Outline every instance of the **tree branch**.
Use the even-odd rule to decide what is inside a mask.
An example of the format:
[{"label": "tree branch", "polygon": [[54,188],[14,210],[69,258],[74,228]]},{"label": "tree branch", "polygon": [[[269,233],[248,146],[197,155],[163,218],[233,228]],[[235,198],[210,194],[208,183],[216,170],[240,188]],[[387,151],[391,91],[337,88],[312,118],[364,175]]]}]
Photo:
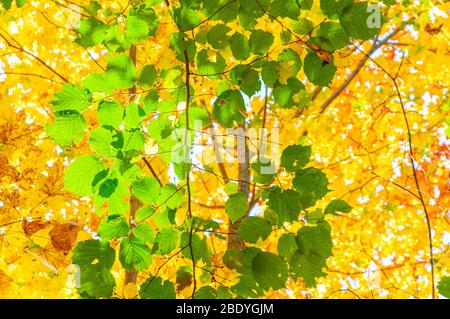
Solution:
[{"label": "tree branch", "polygon": [[17,40],[16,40],[6,31],[2,28],[0,26],[0,29],[4,32],[12,39],[17,43],[15,44],[14,44],[10,41],[4,35],[0,33],[0,37],[3,38],[7,45],[24,53],[30,56],[36,60],[65,82],[69,82],[66,78],[50,66],[44,61],[40,58],[32,53],[24,49]]},{"label": "tree branch", "polygon": [[363,67],[367,61],[374,52],[380,48],[385,44],[393,37],[401,31],[403,27],[401,25],[385,37],[385,38],[378,42],[374,41],[368,53],[362,58],[358,64],[353,70],[349,76],[332,94],[320,107],[320,114],[324,113],[328,106],[344,91],[353,80]]}]

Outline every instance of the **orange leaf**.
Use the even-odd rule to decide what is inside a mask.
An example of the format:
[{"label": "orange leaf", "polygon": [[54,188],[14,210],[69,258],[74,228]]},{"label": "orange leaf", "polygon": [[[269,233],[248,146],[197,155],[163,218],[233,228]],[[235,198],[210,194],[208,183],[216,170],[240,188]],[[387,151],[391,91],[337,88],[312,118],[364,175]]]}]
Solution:
[{"label": "orange leaf", "polygon": [[27,236],[30,236],[35,233],[45,228],[49,223],[45,221],[37,220],[32,221],[24,220],[22,222],[22,227],[24,231]]},{"label": "orange leaf", "polygon": [[53,247],[57,250],[62,251],[68,251],[72,249],[77,239],[78,232],[80,231],[80,227],[73,223],[65,223],[63,224],[56,224],[53,228],[49,233],[52,243]]}]

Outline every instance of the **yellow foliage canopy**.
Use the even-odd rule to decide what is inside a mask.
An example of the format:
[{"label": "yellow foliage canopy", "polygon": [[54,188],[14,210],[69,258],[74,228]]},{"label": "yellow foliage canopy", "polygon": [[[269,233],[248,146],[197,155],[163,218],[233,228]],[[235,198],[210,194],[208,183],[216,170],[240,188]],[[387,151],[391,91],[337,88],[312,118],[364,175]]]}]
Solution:
[{"label": "yellow foliage canopy", "polygon": [[[318,279],[317,288],[306,288],[301,281],[288,280],[286,289],[266,292],[266,298],[425,298],[431,297],[429,242],[427,220],[422,203],[423,198],[431,228],[435,283],[442,277],[450,274],[449,109],[450,55],[448,18],[450,3],[432,1],[426,4],[404,6],[399,3],[382,7],[389,22],[383,26],[379,40],[399,28],[397,32],[368,58],[366,54],[375,44],[371,41],[356,42],[334,53],[336,75],[329,89],[307,84],[307,96],[296,96],[296,103],[307,101],[307,107],[288,109],[265,108],[265,96],[253,96],[247,116],[255,123],[263,123],[268,128],[279,127],[281,144],[285,146],[301,142],[312,146],[313,164],[325,172],[332,191],[317,204],[322,207],[335,198],[345,199],[354,209],[351,213],[329,218],[332,228],[333,254],[328,263],[328,276]],[[51,97],[60,90],[64,79],[75,84],[92,72],[101,72],[106,66],[107,52],[101,45],[86,49],[73,43],[78,35],[72,30],[82,15],[71,1],[35,1],[22,7],[0,12],[0,298],[67,298],[77,296],[70,250],[80,241],[96,237],[100,218],[95,214],[93,199],[77,196],[64,190],[64,170],[76,156],[91,153],[86,137],[75,147],[63,148],[55,145],[45,132],[44,126],[51,121]],[[192,176],[192,210],[198,217],[225,221],[226,184],[214,175],[199,171]],[[156,64],[162,69],[178,64],[175,51],[168,46],[168,37],[178,29],[170,21],[167,8],[160,6],[157,12],[161,19],[157,34],[137,46],[137,65]],[[138,274],[138,284],[157,271],[164,278],[176,279],[178,297],[190,297],[193,289],[190,277],[178,278],[176,270],[183,265],[189,266],[189,260],[176,255],[171,261],[164,257],[154,257],[150,268]],[[236,273],[223,266],[222,258],[227,243],[209,236],[212,247],[216,286],[236,281]],[[220,81],[208,80],[195,76],[191,83],[199,93],[192,102],[211,111],[211,100]],[[137,294],[137,286],[124,281],[124,271],[117,260],[112,270],[117,283],[114,294],[130,299]],[[164,183],[170,179],[165,162],[156,157],[151,159],[152,168]],[[130,1],[99,1],[102,6],[116,12],[124,11]],[[278,239],[283,229],[273,231],[262,247],[268,251],[276,251]],[[272,28],[273,34],[280,34],[282,26],[262,18],[257,24],[262,28]],[[310,19],[317,24],[325,19],[315,0]],[[292,65],[289,61],[280,65],[281,82],[285,82]],[[161,100],[171,93],[163,90],[174,83],[157,83]],[[277,182],[288,188],[292,179],[282,171]],[[97,125],[95,114],[88,111],[86,117],[88,127]],[[307,50],[296,43],[291,47],[304,59]],[[238,165],[226,166],[230,177],[238,176]],[[281,40],[277,36],[272,55],[281,52]],[[175,219],[184,220],[186,211],[178,211]],[[155,146],[146,144],[146,152],[151,153]],[[409,18],[414,18],[414,24],[402,25]],[[225,60],[233,59],[230,52],[224,52]],[[257,207],[261,211],[266,205],[259,200]],[[412,134],[412,147],[410,151],[408,133]],[[290,231],[296,232],[299,225],[292,225]],[[118,249],[119,244],[112,241],[113,248]],[[405,121],[405,113],[409,126],[409,133]],[[89,2],[79,1],[81,7]],[[411,164],[415,163],[415,177]],[[204,136],[204,144],[210,137]],[[334,93],[336,98],[328,101]]]}]

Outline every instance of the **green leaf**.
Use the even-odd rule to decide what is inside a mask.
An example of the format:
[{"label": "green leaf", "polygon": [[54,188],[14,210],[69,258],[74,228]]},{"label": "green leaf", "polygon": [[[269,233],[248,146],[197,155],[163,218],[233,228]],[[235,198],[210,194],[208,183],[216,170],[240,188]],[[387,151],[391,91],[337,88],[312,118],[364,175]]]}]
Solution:
[{"label": "green leaf", "polygon": [[128,189],[122,180],[117,180],[117,184],[114,189],[114,191],[109,197],[109,203],[108,210],[110,214],[123,214],[128,211],[129,211],[129,202],[125,200],[125,197],[128,197],[130,194]]},{"label": "green leaf", "polygon": [[90,132],[89,143],[90,146],[99,156],[109,158],[116,156],[117,151],[112,145],[114,141],[113,132],[109,130],[102,127],[99,127]]},{"label": "green leaf", "polygon": [[248,208],[247,198],[245,194],[241,192],[239,192],[229,196],[229,198],[225,204],[225,210],[228,215],[229,216],[231,221],[234,222],[245,216],[246,212],[247,212]]},{"label": "green leaf", "polygon": [[[323,22],[320,26],[317,32],[318,38],[311,39],[311,44],[316,42],[320,45],[323,50],[334,51],[338,50],[344,47],[350,43],[350,39],[348,35],[341,25],[337,23],[331,22]],[[312,41],[317,40],[318,41]]]},{"label": "green leaf", "polygon": [[[289,66],[287,70],[283,68],[283,72],[291,71],[289,75],[285,75],[285,78],[289,78],[294,77],[297,75],[300,70],[302,66],[302,62],[300,57],[299,56],[293,49],[289,48],[288,48],[278,55],[277,60],[278,63],[281,64],[284,62]],[[281,72],[280,70],[279,73]]]},{"label": "green leaf", "polygon": [[282,191],[278,188],[273,188],[269,193],[269,197],[268,206],[276,212],[278,216],[279,225],[281,225],[285,222],[297,221],[300,212],[303,208],[301,202],[301,197],[299,193],[293,190],[287,189],[289,190]]},{"label": "green leaf", "polygon": [[97,111],[98,121],[101,126],[110,126],[116,129],[118,129],[122,123],[124,111],[120,105],[116,102],[102,101],[99,105]]},{"label": "green leaf", "polygon": [[305,255],[298,250],[292,257],[290,262],[291,268],[292,276],[295,280],[301,276],[303,280],[306,287],[316,287],[316,278],[323,277],[327,274],[322,270],[327,267],[325,259],[316,254],[312,253]]},{"label": "green leaf", "polygon": [[270,4],[269,11],[272,16],[279,17],[288,17],[294,19],[295,19],[299,16],[300,12],[299,3],[298,1],[275,0]]},{"label": "green leaf", "polygon": [[304,208],[314,206],[317,201],[325,196],[329,192],[328,185],[328,181],[325,174],[319,169],[310,167],[311,168],[302,169],[297,171],[292,183],[295,188],[301,196],[301,201]]},{"label": "green leaf", "polygon": [[64,111],[58,111],[54,113],[54,122],[51,124],[47,124],[45,128],[46,132],[53,141],[59,145],[64,146],[70,146],[79,143],[83,137],[86,126],[86,122],[84,118],[78,111],[70,110],[66,110]]},{"label": "green leaf", "polygon": [[176,209],[174,209],[166,208],[166,209],[162,211],[160,210],[155,216],[154,220],[157,226],[161,229],[167,227],[172,227],[177,224],[176,223],[175,218],[176,213]]},{"label": "green leaf", "polygon": [[176,32],[171,35],[170,42],[170,48],[172,48],[177,54],[177,59],[182,62],[185,62],[184,50],[188,53],[189,62],[190,61],[194,59],[196,51],[196,46],[194,41],[189,37],[185,34],[181,32]]},{"label": "green leaf", "polygon": [[227,195],[231,195],[238,192],[239,185],[237,183],[233,182],[229,182],[225,185],[224,190]]},{"label": "green leaf", "polygon": [[[370,16],[374,13],[368,12],[368,2],[359,2],[351,5],[345,8],[339,18],[340,24],[350,36],[356,39],[367,40],[371,39],[379,33],[381,25],[378,27],[370,27]],[[380,16],[380,25],[382,20]]]},{"label": "green leaf", "polygon": [[135,102],[131,102],[126,106],[125,113],[124,121],[125,129],[134,129],[140,127],[142,121],[142,117],[146,114],[145,113],[141,107],[136,103]]},{"label": "green leaf", "polygon": [[296,242],[296,238],[293,234],[289,233],[287,233],[281,235],[278,241],[277,248],[279,256],[280,256],[287,259],[289,261],[298,248],[298,246]]},{"label": "green leaf", "polygon": [[217,297],[217,290],[210,286],[204,286],[202,287],[196,291],[194,298],[195,299],[204,299],[202,300],[211,299],[216,299]]},{"label": "green leaf", "polygon": [[255,279],[258,284],[265,290],[272,288],[275,290],[284,288],[288,275],[288,269],[286,263],[278,256],[272,253],[268,252],[261,252],[252,260],[252,272]]},{"label": "green leaf", "polygon": [[265,84],[270,87],[273,87],[279,77],[279,74],[277,68],[277,63],[273,61],[269,61],[263,65],[261,72],[261,76]]},{"label": "green leaf", "polygon": [[450,277],[448,276],[444,276],[446,277],[442,277],[437,287],[440,294],[445,297],[448,298],[450,298]]},{"label": "green leaf", "polygon": [[103,22],[95,19],[81,19],[77,31],[80,37],[74,41],[83,47],[87,48],[88,47],[92,47],[103,42],[107,36],[108,28]]},{"label": "green leaf", "polygon": [[178,206],[180,206],[183,201],[183,196],[174,184],[166,184],[161,188],[159,197],[157,201],[158,205],[162,205],[164,204],[168,207],[172,209],[178,208]]},{"label": "green leaf", "polygon": [[134,236],[135,237],[147,243],[152,244],[155,238],[155,233],[151,225],[147,224],[139,224],[135,228],[134,227],[132,232]]},{"label": "green leaf", "polygon": [[253,169],[255,173],[254,172],[253,180],[255,183],[264,184],[270,183],[274,178],[276,170],[273,162],[267,159],[264,159],[258,158],[257,161],[251,164],[251,168]]},{"label": "green leaf", "polygon": [[130,162],[130,159],[122,158],[123,159],[118,159],[114,162],[113,169],[115,169],[117,174],[119,174],[122,181],[128,184],[132,184],[133,183],[140,178],[141,178],[143,172],[139,166]]},{"label": "green leaf", "polygon": [[144,110],[146,114],[150,113],[151,112],[155,112],[158,108],[159,97],[158,93],[156,89],[150,89],[146,95],[142,98],[142,101],[144,105]]},{"label": "green leaf", "polygon": [[318,222],[317,226],[305,226],[299,229],[297,236],[297,240],[300,244],[301,247],[304,254],[308,254],[311,252],[325,259],[332,255],[332,246],[331,229],[329,223],[322,221]]},{"label": "green leaf", "polygon": [[294,98],[295,94],[299,93],[300,91],[305,90],[303,83],[294,76],[287,79],[286,85],[282,85],[278,83],[275,87],[273,91],[274,100],[278,107],[285,108],[290,108],[296,105]]},{"label": "green leaf", "polygon": [[207,35],[207,40],[208,42],[214,49],[221,50],[227,47],[229,43],[229,38],[227,34],[231,29],[225,25],[223,24],[215,24],[209,31]]},{"label": "green leaf", "polygon": [[241,91],[245,93],[249,97],[251,97],[257,92],[261,89],[261,84],[258,72],[254,69],[247,65],[238,65],[230,71],[230,76],[232,80],[232,83],[238,85]]},{"label": "green leaf", "polygon": [[128,224],[124,217],[120,215],[110,215],[105,218],[99,225],[98,234],[103,240],[108,241],[114,238],[120,238],[125,237],[128,233],[130,229]]},{"label": "green leaf", "polygon": [[135,154],[142,152],[144,148],[145,142],[145,138],[144,134],[139,130],[141,129],[129,129],[131,130],[122,131],[123,137],[123,146],[122,150],[125,152],[130,151],[134,151]]},{"label": "green leaf", "polygon": [[196,11],[183,5],[184,6],[174,9],[174,18],[176,23],[181,30],[186,30],[190,29],[194,27],[201,22],[201,20]]},{"label": "green leaf", "polygon": [[310,20],[306,18],[299,18],[297,19],[292,21],[291,24],[292,31],[297,34],[304,35],[308,34],[310,32],[314,29],[314,23]]},{"label": "green leaf", "polygon": [[86,240],[78,243],[76,247],[72,251],[72,262],[77,265],[81,267],[94,265],[100,268],[111,269],[114,263],[115,259],[115,250],[111,248],[109,243],[104,241],[94,240]]},{"label": "green leaf", "polygon": [[175,288],[172,282],[171,283],[168,279],[163,282],[163,278],[159,277],[152,277],[146,280],[140,287],[140,292],[139,294],[141,299],[176,299],[176,295]]},{"label": "green leaf", "polygon": [[6,10],[10,10],[12,5],[12,1],[14,0],[1,0],[0,2],[2,5]]},{"label": "green leaf", "polygon": [[176,248],[178,244],[178,232],[172,228],[170,227],[166,227],[168,228],[162,228],[157,234],[154,243],[153,249],[162,255],[164,255],[168,254]]},{"label": "green leaf", "polygon": [[99,194],[101,197],[108,198],[114,193],[118,185],[118,179],[116,178],[112,179],[107,179],[101,183],[100,187],[99,188]]},{"label": "green leaf", "polygon": [[161,116],[151,121],[149,126],[148,128],[148,132],[151,137],[156,140],[159,140],[164,139],[170,136],[173,130],[173,128],[171,122],[167,117]]},{"label": "green leaf", "polygon": [[226,63],[224,59],[220,54],[216,53],[214,62],[209,59],[207,50],[203,49],[203,50],[199,51],[196,57],[196,61],[198,73],[202,75],[207,75],[211,78],[216,78],[218,74],[222,73],[226,67]]},{"label": "green leaf", "polygon": [[137,79],[137,75],[135,67],[133,62],[128,54],[119,54],[111,56],[107,59],[107,75],[109,80],[114,87],[115,88],[128,88],[132,87]]},{"label": "green leaf", "polygon": [[80,112],[88,108],[92,101],[92,96],[89,91],[71,84],[64,84],[61,91],[57,92],[54,96],[51,102],[53,105],[55,111],[74,110]]},{"label": "green leaf", "polygon": [[148,35],[153,36],[155,36],[157,32],[159,24],[159,16],[151,6],[152,4],[148,0],[144,2],[146,2],[146,6],[142,6],[138,7],[136,14],[139,18],[145,21],[148,25],[149,30]]},{"label": "green leaf", "polygon": [[239,277],[239,281],[236,285],[232,287],[235,291],[237,295],[237,298],[255,298],[260,297],[264,295],[264,290],[260,287],[258,286],[254,277],[255,276],[249,275],[243,275]]},{"label": "green leaf", "polygon": [[257,29],[259,30],[253,30],[250,36],[249,41],[249,45],[251,52],[255,54],[256,55],[262,55],[266,54],[272,45],[274,40],[274,37],[272,33],[261,30]]},{"label": "green leaf", "polygon": [[320,0],[320,7],[322,12],[326,15],[331,18],[333,18],[341,14],[342,10],[353,3],[353,0]]},{"label": "green leaf", "polygon": [[174,169],[174,171],[177,176],[180,180],[186,180],[187,177],[190,173],[192,166],[193,165],[189,162],[172,162]]},{"label": "green leaf", "polygon": [[242,34],[238,32],[236,32],[231,36],[230,41],[230,48],[234,57],[238,60],[245,60],[249,58],[251,53],[250,52],[250,48],[248,43],[248,39]]},{"label": "green leaf", "polygon": [[306,216],[305,216],[308,223],[312,224],[316,224],[319,221],[323,220],[325,216],[325,214],[322,209],[317,209],[311,212],[308,212]]},{"label": "green leaf", "polygon": [[112,92],[115,88],[115,84],[113,80],[111,78],[110,74],[106,73],[92,73],[86,77],[83,81],[84,86],[90,90],[92,92],[100,92],[104,93],[108,95],[112,93]]},{"label": "green leaf", "polygon": [[304,0],[300,2],[301,9],[304,10],[311,10],[313,4],[313,0]]},{"label": "green leaf", "polygon": [[155,203],[158,199],[161,188],[157,180],[151,177],[146,176],[146,177],[136,181],[132,184],[131,189],[132,194],[136,196],[140,201],[148,203]]},{"label": "green leaf", "polygon": [[69,191],[79,196],[88,196],[92,194],[92,183],[96,174],[103,170],[103,166],[97,157],[90,155],[86,155],[78,158],[74,160],[66,170],[64,178],[64,188]]},{"label": "green leaf", "polygon": [[120,246],[119,259],[122,265],[126,270],[130,271],[133,269],[137,271],[145,270],[152,262],[152,255],[150,250],[143,240],[135,237],[122,239]]},{"label": "green leaf", "polygon": [[205,263],[210,264],[212,255],[207,244],[207,237],[200,238],[196,233],[192,234],[192,240],[190,240],[190,232],[183,232],[180,238],[180,247],[182,247],[182,252],[183,256],[189,259],[192,259],[191,254],[191,247],[195,262],[199,262],[201,258]]},{"label": "green leaf", "polygon": [[256,217],[251,216],[243,219],[239,226],[238,232],[239,238],[247,242],[252,243],[256,243],[260,238],[265,241],[270,234],[272,230],[271,224],[266,220],[264,218]]},{"label": "green leaf", "polygon": [[282,85],[275,87],[273,91],[274,101],[279,107],[284,108],[288,108],[292,106],[293,102],[292,97],[293,97],[293,93],[289,86],[285,85]]},{"label": "green leaf", "polygon": [[139,223],[146,220],[152,216],[156,211],[156,210],[154,207],[150,206],[143,206],[138,209],[136,213],[136,221]]},{"label": "green leaf", "polygon": [[80,275],[79,279],[80,285],[77,289],[77,291],[81,298],[90,298],[94,299],[105,298],[110,298],[112,295],[116,284],[113,276],[109,270],[104,268],[93,266],[87,266],[80,269]]},{"label": "green leaf", "polygon": [[297,145],[290,145],[284,150],[281,156],[281,165],[289,172],[294,172],[304,167],[310,161],[311,151],[311,146]]},{"label": "green leaf", "polygon": [[[204,128],[210,125],[211,121],[207,109],[201,107],[195,106],[191,106],[189,109],[189,127],[195,129],[196,127],[199,128]],[[186,127],[186,117],[184,111],[181,115],[180,119],[180,123],[182,127]]]},{"label": "green leaf", "polygon": [[138,82],[141,85],[145,87],[151,87],[156,79],[158,75],[158,74],[154,65],[145,65],[141,70],[139,75]]},{"label": "green leaf", "polygon": [[245,121],[245,117],[242,115],[240,110],[245,110],[245,103],[241,93],[239,91],[231,90],[227,90],[218,97],[214,103],[213,110],[213,115],[217,122],[223,126],[223,127],[230,128],[234,127],[234,123],[240,124]]},{"label": "green leaf", "polygon": [[240,6],[238,11],[238,15],[239,23],[244,29],[249,30],[253,30],[257,24],[257,19],[262,16],[264,12],[258,3],[254,0],[250,0],[248,1],[239,1]]},{"label": "green leaf", "polygon": [[131,42],[135,42],[142,41],[146,39],[149,32],[149,27],[146,21],[143,19],[137,16],[132,15],[127,17],[127,25],[126,36]]},{"label": "green leaf", "polygon": [[238,1],[234,1],[220,0],[221,9],[217,12],[216,12],[218,8],[216,7],[219,5],[216,1],[212,1],[210,9],[210,16],[212,16],[211,20],[221,20],[224,22],[231,22],[231,21],[236,19],[239,7],[239,3]]},{"label": "green leaf", "polygon": [[329,86],[333,78],[336,71],[336,67],[332,63],[328,63],[324,61],[314,53],[311,52],[306,55],[304,62],[304,70],[307,77],[312,83],[317,85],[324,86]]},{"label": "green leaf", "polygon": [[111,52],[122,52],[126,50],[130,49],[132,43],[126,37],[122,27],[117,24],[112,24],[107,27],[107,31],[103,43],[107,48]]},{"label": "green leaf", "polygon": [[274,210],[270,208],[266,208],[264,211],[264,218],[270,223],[274,226],[278,226],[280,224],[278,214]]},{"label": "green leaf", "polygon": [[217,299],[232,299],[233,296],[229,288],[224,286],[219,286],[217,289]]},{"label": "green leaf", "polygon": [[226,266],[231,269],[235,269],[241,274],[252,274],[252,261],[255,256],[262,250],[255,247],[247,247],[241,250],[239,249],[230,249],[226,251],[223,257],[223,261]]},{"label": "green leaf", "polygon": [[344,213],[348,213],[352,210],[352,206],[351,206],[346,202],[344,200],[336,199],[330,202],[325,209],[324,213],[327,214],[339,215],[336,213],[338,212]]}]

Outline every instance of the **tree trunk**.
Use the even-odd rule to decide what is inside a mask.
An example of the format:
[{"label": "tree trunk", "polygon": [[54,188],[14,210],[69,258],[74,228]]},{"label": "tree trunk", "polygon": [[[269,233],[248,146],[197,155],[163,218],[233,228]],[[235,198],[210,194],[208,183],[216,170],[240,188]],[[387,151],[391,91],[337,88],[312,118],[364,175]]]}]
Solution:
[{"label": "tree trunk", "polygon": [[[243,192],[246,196],[248,202],[249,201],[250,195],[250,167],[249,150],[247,141],[246,136],[246,125],[247,124],[243,123],[238,130],[237,139],[237,149],[238,169],[239,191]],[[241,218],[233,223],[230,222],[229,229],[228,245],[228,249],[243,249],[243,242],[239,237],[237,233],[241,220]]]}]

